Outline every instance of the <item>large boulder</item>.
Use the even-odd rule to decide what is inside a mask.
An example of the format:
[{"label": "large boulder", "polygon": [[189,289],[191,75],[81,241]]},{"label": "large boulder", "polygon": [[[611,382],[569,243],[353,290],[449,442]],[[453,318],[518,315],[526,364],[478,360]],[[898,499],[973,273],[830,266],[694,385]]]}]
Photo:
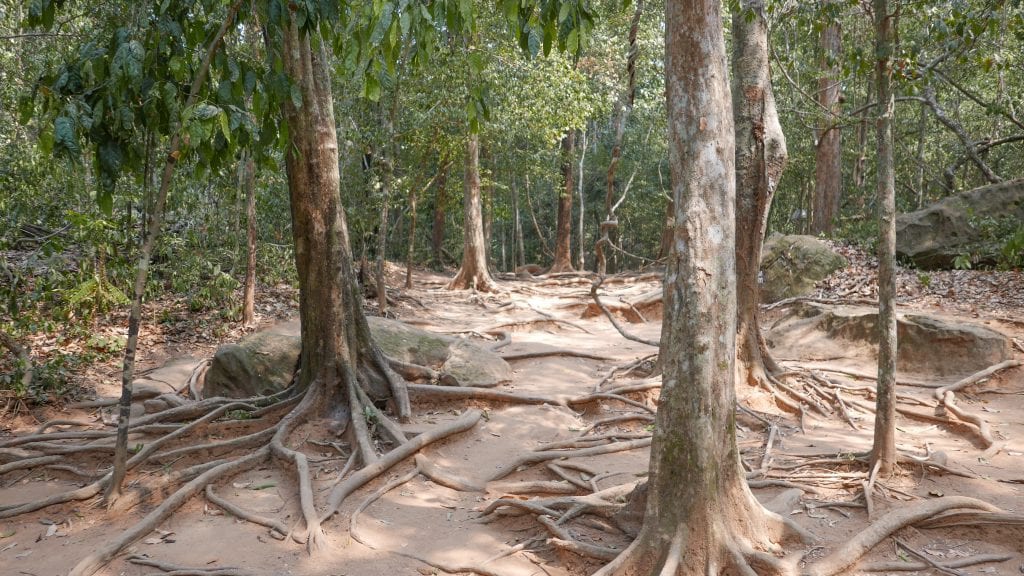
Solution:
[{"label": "large boulder", "polygon": [[272,394],[288,386],[297,367],[302,344],[297,329],[293,332],[285,326],[251,334],[234,344],[221,345],[216,352],[205,378],[202,396],[207,397],[222,396],[232,398],[244,398]]},{"label": "large boulder", "polygon": [[975,189],[945,198],[921,210],[899,215],[897,219],[897,255],[914,263],[917,267],[926,269],[951,268],[959,255],[968,254],[980,261],[995,262],[1000,248],[999,238],[991,238],[994,232],[998,235],[1003,227],[1012,232],[1024,219],[1024,178]]},{"label": "large boulder", "polygon": [[[861,366],[877,363],[878,337],[878,316],[876,308],[855,306],[833,306],[802,302],[789,306],[776,320],[764,322],[767,342],[775,355],[782,359],[797,359],[810,362],[818,361],[841,365],[846,362]],[[1011,357],[1010,341],[1005,335],[981,325],[937,316],[898,313],[897,333],[898,345],[897,367],[900,372],[952,379],[972,374]]]},{"label": "large boulder", "polygon": [[824,279],[834,271],[847,265],[846,259],[832,250],[828,245],[812,236],[772,234],[766,241],[762,251],[761,273],[763,280],[761,287],[762,302],[768,303],[810,293],[817,282]]},{"label": "large boulder", "polygon": [[[269,394],[283,389],[288,385],[297,366],[301,347],[299,325],[297,321],[282,323],[266,331],[251,334],[235,344],[222,345],[217,351],[205,379],[203,397],[221,396],[240,398]],[[498,355],[469,341],[418,329],[398,321],[371,316],[368,321],[375,340],[386,356],[408,364],[416,364],[428,367],[443,375],[442,383],[454,382],[461,386],[490,387],[512,379],[512,368]]]}]

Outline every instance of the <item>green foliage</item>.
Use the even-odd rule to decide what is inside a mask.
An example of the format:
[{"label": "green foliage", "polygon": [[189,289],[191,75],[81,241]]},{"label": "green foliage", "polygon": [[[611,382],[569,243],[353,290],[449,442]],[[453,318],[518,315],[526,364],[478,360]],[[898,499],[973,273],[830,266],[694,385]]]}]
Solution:
[{"label": "green foliage", "polygon": [[956,256],[953,263],[954,268],[960,270],[970,270],[973,266],[973,256],[968,253],[961,253]]},{"label": "green foliage", "polygon": [[1015,232],[1008,237],[1000,250],[999,266],[1003,268],[1016,269],[1024,268],[1024,225],[1021,225]]},{"label": "green foliage", "polygon": [[119,306],[127,306],[130,302],[129,298],[119,289],[107,280],[97,275],[90,278],[67,291],[64,297],[65,307],[69,315],[84,319],[92,319],[98,314],[105,313]]}]

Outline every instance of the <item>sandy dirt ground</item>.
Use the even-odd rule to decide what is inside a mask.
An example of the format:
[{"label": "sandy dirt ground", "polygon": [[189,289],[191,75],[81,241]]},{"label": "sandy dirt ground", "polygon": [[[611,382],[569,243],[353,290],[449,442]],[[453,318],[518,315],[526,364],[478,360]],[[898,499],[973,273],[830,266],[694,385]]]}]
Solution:
[{"label": "sandy dirt ground", "polygon": [[[312,555],[291,539],[277,540],[265,528],[231,517],[199,496],[99,572],[105,576],[154,574],[158,569],[127,562],[131,555],[197,568],[236,567],[255,575],[378,576],[444,573],[435,567],[479,568],[484,573],[511,576],[573,576],[592,573],[601,563],[559,548],[534,514],[501,513],[483,519],[481,511],[498,498],[528,499],[539,495],[509,493],[519,481],[563,481],[542,463],[506,470],[520,457],[554,443],[578,438],[595,419],[655,409],[657,390],[628,394],[635,406],[610,399],[577,406],[523,405],[476,401],[416,403],[406,432],[420,432],[453,419],[471,407],[486,409],[486,417],[473,429],[423,450],[432,461],[452,475],[481,482],[503,471],[509,474],[481,491],[457,492],[419,475],[370,501],[353,522],[353,513],[381,488],[414,469],[410,458],[346,499],[340,513],[325,523],[327,545]],[[586,395],[615,368],[657,353],[655,348],[624,339],[603,316],[586,316],[590,282],[581,278],[499,282],[504,292],[490,295],[443,291],[444,276],[419,272],[414,290],[403,291],[394,314],[424,330],[471,335],[500,329],[511,332],[512,343],[500,350],[501,355],[560,350],[584,352],[600,359],[555,355],[511,361],[515,379],[498,390],[556,398]],[[805,488],[800,499],[788,503],[785,513],[819,537],[819,544],[789,550],[804,550],[811,562],[863,530],[870,522],[860,501],[865,470],[851,461],[798,466],[813,457],[833,458],[870,449],[872,415],[851,406],[851,423],[838,415],[801,417],[780,410],[762,390],[739,387],[739,399],[778,429],[767,463],[764,458],[767,428],[755,418],[740,418],[739,441],[747,467],[766,471],[759,479],[778,485],[754,489],[759,499],[770,502],[786,489],[782,481]],[[1008,511],[1024,514],[1024,369],[1017,366],[960,393],[960,406],[988,420],[1001,449],[986,452],[973,428],[899,417],[899,448],[915,454],[942,451],[946,466],[972,477],[950,475],[922,465],[905,465],[896,477],[879,481],[873,501],[873,519],[916,500],[954,494],[981,498]],[[140,503],[126,511],[104,511],[95,498],[0,521],[0,575],[62,576],[84,556],[131,525],[162,500],[160,490],[142,495]],[[1024,530],[1018,524],[933,529],[904,528],[896,537],[937,563],[983,554],[1005,554],[1007,560],[960,569],[962,574],[1024,574]],[[300,519],[294,478],[270,464],[216,484],[217,494],[246,509],[295,526]],[[602,490],[642,480],[647,470],[648,449],[642,448],[571,460],[587,472],[566,468],[578,483]],[[81,486],[84,479],[57,469],[0,475],[0,507]],[[318,438],[318,431],[302,427],[292,444],[310,457],[316,494],[321,498],[335,482],[344,461],[333,448],[301,440]],[[610,549],[622,549],[630,539],[603,521],[566,523],[574,538]],[[1024,339],[1024,327],[1009,316],[1022,310],[1001,310],[998,319],[953,308],[942,311]],[[649,277],[636,282],[608,284],[604,289],[608,301],[637,297],[657,288],[657,280]],[[641,420],[589,431],[628,440],[649,433],[650,426]],[[915,560],[888,539],[863,559],[862,565],[874,562]],[[87,421],[95,430],[107,427],[99,410],[34,414],[39,419],[59,417]],[[626,323],[627,330],[645,338],[658,340],[661,320],[648,316],[647,321]],[[928,413],[931,389],[901,386],[899,390]],[[174,462],[144,470],[146,477],[155,481],[189,462]],[[642,374],[627,374],[607,382],[603,388],[647,382]],[[3,435],[31,432],[32,419],[22,414]],[[872,384],[865,379],[836,375],[836,381],[852,386]],[[116,396],[117,389],[108,382],[97,386],[98,397]],[[199,358],[209,354],[209,347],[174,351]],[[102,469],[104,461],[98,457],[82,466],[87,473]],[[786,366],[799,370],[801,358],[786,358]],[[869,374],[875,370],[868,362],[854,368]],[[930,568],[903,574],[939,574]],[[165,383],[180,390],[184,381]],[[917,307],[934,312],[928,302]],[[867,573],[856,567],[847,574]]]}]

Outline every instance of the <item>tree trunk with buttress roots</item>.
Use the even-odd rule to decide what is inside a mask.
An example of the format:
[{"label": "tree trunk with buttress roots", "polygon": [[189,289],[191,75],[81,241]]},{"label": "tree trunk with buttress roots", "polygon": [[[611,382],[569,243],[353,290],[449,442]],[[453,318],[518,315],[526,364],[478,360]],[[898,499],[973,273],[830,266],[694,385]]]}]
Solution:
[{"label": "tree trunk with buttress roots", "polygon": [[283,32],[285,48],[283,55],[286,72],[302,93],[302,106],[297,108],[289,99],[284,106],[284,114],[290,128],[291,140],[285,157],[290,194],[296,263],[300,287],[300,315],[302,347],[298,378],[300,388],[317,394],[314,413],[333,422],[337,429],[344,429],[354,416],[350,401],[353,386],[359,386],[374,400],[392,400],[400,417],[409,416],[409,402],[403,381],[389,369],[381,352],[373,343],[361,304],[361,295],[355,276],[346,222],[340,200],[337,144],[328,58],[322,46],[313,47],[307,33],[298,31],[294,23]]},{"label": "tree trunk with buttress roots", "polygon": [[462,263],[456,276],[448,285],[448,289],[473,289],[483,291],[494,291],[497,287],[488,270],[486,258],[486,246],[484,236],[479,167],[479,136],[472,133],[468,138],[465,162],[464,207],[464,245]]},{"label": "tree trunk with buttress roots", "polygon": [[[737,338],[737,366],[740,380],[751,385],[762,384],[767,374],[777,373],[779,368],[770,355],[759,328],[759,311],[760,297],[759,274],[761,254],[771,203],[787,161],[787,150],[775,103],[770,75],[767,25],[756,2],[746,2],[747,10],[738,11],[733,17],[733,103],[736,139],[736,198]],[[749,10],[754,10],[755,15],[751,20]]]},{"label": "tree trunk with buttress roots", "polygon": [[622,554],[596,574],[601,575],[714,575],[722,573],[749,574],[764,562],[777,569],[782,562],[768,552],[786,529],[784,520],[762,508],[745,483],[736,440],[734,374],[736,321],[734,132],[719,1],[668,1],[666,9],[666,81],[668,102],[671,181],[676,215],[664,289],[664,315],[660,354],[664,372],[653,441],[645,516],[639,536]]}]

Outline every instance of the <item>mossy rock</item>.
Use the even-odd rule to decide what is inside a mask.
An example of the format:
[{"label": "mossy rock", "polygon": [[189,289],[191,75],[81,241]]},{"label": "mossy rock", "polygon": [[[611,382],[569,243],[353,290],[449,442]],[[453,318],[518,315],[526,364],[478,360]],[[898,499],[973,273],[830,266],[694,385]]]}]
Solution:
[{"label": "mossy rock", "polygon": [[[301,346],[299,322],[292,321],[247,336],[237,343],[223,345],[217,351],[205,379],[203,397],[223,396],[234,398],[243,398],[274,393],[287,387],[298,364]],[[468,341],[415,328],[399,321],[371,316],[368,321],[375,340],[385,355],[403,362],[427,366],[446,376],[445,382],[457,382],[459,386],[490,387],[512,379],[512,368],[497,354]]]},{"label": "mossy rock", "polygon": [[763,303],[770,303],[784,299],[808,294],[813,291],[815,284],[827,277],[836,270],[845,267],[848,263],[844,257],[836,253],[825,243],[812,236],[772,234],[763,245],[761,271],[763,279],[761,294]]}]

